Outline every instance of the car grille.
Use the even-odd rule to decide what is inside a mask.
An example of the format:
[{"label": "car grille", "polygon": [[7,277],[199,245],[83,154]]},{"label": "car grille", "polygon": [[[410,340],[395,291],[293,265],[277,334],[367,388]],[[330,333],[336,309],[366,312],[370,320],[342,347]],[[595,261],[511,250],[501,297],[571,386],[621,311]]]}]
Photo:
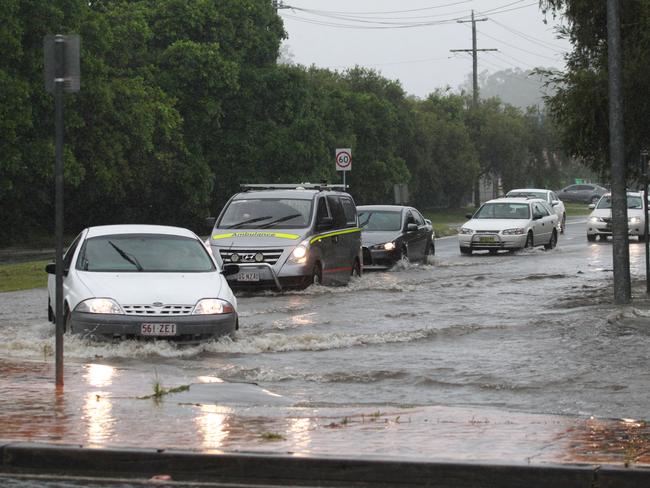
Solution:
[{"label": "car grille", "polygon": [[496,230],[478,230],[474,232],[477,234],[497,234],[500,232]]},{"label": "car grille", "polygon": [[129,315],[144,316],[167,316],[190,315],[195,305],[164,305],[160,306],[148,305],[125,305],[123,307],[125,314]]},{"label": "car grille", "polygon": [[259,253],[263,254],[263,259],[261,262],[273,265],[278,261],[283,251],[282,249],[263,250],[241,249],[220,249],[220,255],[224,263],[231,263],[232,261],[231,257],[235,252],[239,257],[238,263],[257,263],[255,256]]}]

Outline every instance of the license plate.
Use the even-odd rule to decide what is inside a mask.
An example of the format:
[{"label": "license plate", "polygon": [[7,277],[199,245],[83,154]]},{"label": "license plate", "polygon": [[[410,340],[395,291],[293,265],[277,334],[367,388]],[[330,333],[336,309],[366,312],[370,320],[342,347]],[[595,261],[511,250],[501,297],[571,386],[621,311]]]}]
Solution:
[{"label": "license plate", "polygon": [[176,335],[176,324],[172,323],[142,323],[141,326],[141,335],[146,336],[172,336]]},{"label": "license plate", "polygon": [[493,243],[495,242],[495,238],[491,236],[481,236],[483,237],[479,237],[479,242],[482,243]]},{"label": "license plate", "polygon": [[248,282],[256,282],[260,280],[259,272],[240,272],[237,276],[237,281]]}]

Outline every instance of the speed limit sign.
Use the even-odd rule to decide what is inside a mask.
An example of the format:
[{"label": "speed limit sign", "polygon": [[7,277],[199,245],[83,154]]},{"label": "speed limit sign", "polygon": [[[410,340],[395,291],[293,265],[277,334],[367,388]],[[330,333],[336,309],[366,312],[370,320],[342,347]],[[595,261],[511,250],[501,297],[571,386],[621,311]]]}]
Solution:
[{"label": "speed limit sign", "polygon": [[335,156],[336,163],[336,171],[350,171],[352,163],[351,148],[336,148],[336,158]]}]

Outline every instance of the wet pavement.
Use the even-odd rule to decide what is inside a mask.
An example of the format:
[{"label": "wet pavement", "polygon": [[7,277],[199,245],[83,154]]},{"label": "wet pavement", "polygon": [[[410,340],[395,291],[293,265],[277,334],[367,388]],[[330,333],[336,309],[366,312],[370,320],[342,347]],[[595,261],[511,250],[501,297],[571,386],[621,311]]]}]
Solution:
[{"label": "wet pavement", "polygon": [[[351,455],[405,456],[432,459],[507,461],[530,463],[650,463],[650,433],[646,424],[650,377],[650,304],[644,294],[644,244],[630,243],[635,299],[631,306],[612,306],[611,242],[587,243],[583,223],[571,223],[554,251],[533,250],[513,254],[460,256],[455,238],[439,239],[433,263],[401,265],[386,273],[367,273],[346,288],[313,287],[302,292],[244,295],[239,298],[241,328],[235,340],[224,340],[193,347],[178,347],[168,342],[96,344],[65,336],[65,389],[57,392],[53,385],[53,329],[45,314],[47,298],[45,289],[0,294],[0,439],[82,444],[86,446],[177,447],[205,452],[240,451]],[[152,399],[154,384],[183,390]]]}]

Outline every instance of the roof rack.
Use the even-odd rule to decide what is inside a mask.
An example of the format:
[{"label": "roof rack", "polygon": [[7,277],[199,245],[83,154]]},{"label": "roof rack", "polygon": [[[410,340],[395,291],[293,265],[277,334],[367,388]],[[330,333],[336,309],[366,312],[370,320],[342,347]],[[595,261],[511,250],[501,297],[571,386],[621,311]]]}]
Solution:
[{"label": "roof rack", "polygon": [[241,184],[240,186],[244,191],[253,190],[278,190],[301,189],[324,190],[345,190],[350,186],[341,184],[332,184],[322,183],[318,184],[304,183],[298,183],[296,184]]}]

